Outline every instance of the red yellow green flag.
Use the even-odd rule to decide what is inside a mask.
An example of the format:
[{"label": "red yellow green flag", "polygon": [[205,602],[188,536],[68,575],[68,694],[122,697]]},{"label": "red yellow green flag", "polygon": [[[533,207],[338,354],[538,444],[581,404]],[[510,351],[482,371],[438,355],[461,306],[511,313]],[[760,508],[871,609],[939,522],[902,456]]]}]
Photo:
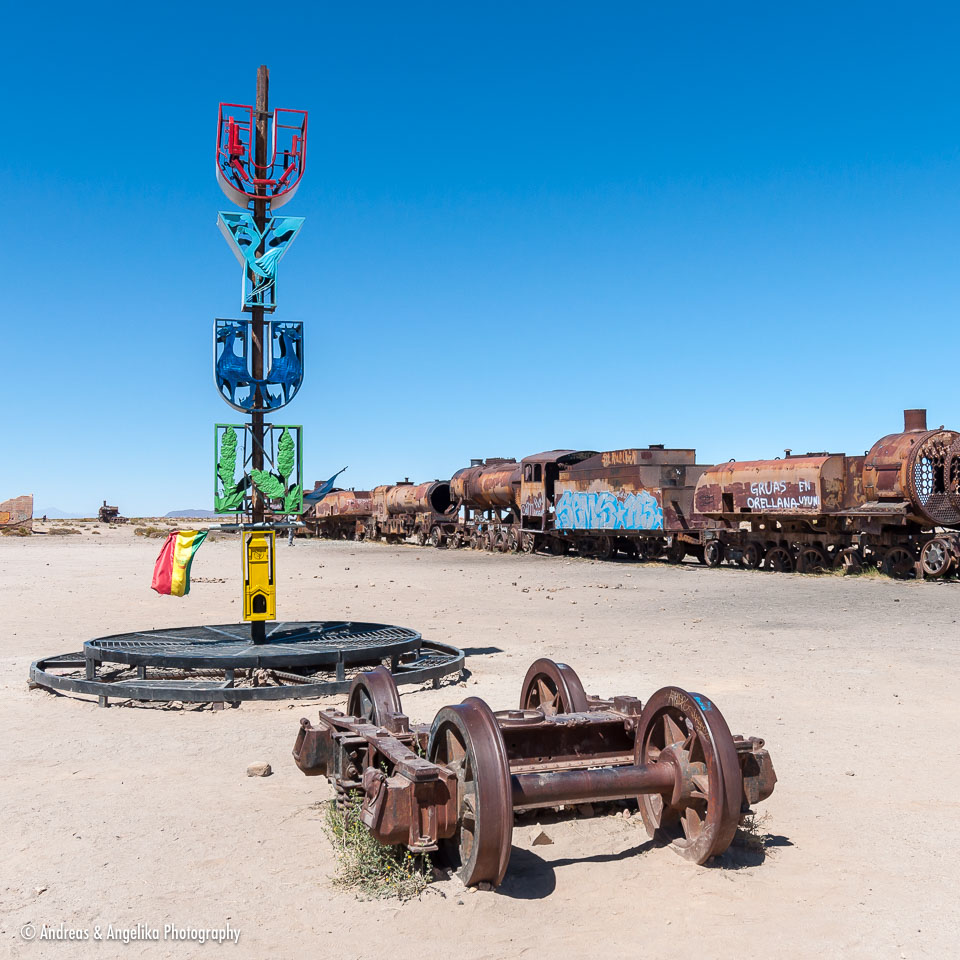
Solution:
[{"label": "red yellow green flag", "polygon": [[163,546],[156,562],[151,587],[160,594],[182,596],[189,593],[190,584],[189,579],[191,565],[195,554],[206,538],[208,531],[172,531]]}]

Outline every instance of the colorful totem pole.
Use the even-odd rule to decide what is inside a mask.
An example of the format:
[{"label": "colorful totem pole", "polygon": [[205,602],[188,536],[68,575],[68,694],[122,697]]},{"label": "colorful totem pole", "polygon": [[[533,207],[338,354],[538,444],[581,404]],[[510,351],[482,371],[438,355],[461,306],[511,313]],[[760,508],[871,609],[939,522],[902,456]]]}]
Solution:
[{"label": "colorful totem pole", "polygon": [[277,309],[277,276],[279,263],[301,228],[304,218],[276,215],[276,210],[293,198],[305,170],[307,112],[280,108],[268,113],[269,70],[263,65],[258,70],[255,106],[225,103],[219,105],[216,175],[223,192],[242,212],[219,212],[217,224],[241,265],[241,311],[250,318],[215,320],[215,381],[220,395],[233,409],[250,416],[248,423],[218,423],[215,427],[214,507],[217,514],[237,514],[242,536],[243,618],[251,623],[251,637],[256,644],[265,642],[265,622],[275,618],[275,530],[287,527],[303,512],[302,430],[299,425],[264,422],[294,398],[303,379],[303,323],[263,319]]}]

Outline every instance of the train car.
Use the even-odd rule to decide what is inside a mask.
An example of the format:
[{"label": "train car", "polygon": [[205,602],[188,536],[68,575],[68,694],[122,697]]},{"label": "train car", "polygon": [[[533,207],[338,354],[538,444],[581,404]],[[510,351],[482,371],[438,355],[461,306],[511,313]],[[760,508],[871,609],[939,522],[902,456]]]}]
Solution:
[{"label": "train car", "polygon": [[875,565],[893,577],[944,576],[957,568],[960,556],[960,504],[960,433],[942,428],[927,430],[925,410],[906,410],[903,431],[880,438],[864,456],[824,453],[795,455],[788,451],[783,459],[724,463],[705,470],[697,483],[694,502],[697,513],[723,525],[704,545],[706,563],[714,566],[728,559],[747,567],[783,571],[818,572],[831,567],[855,571],[865,564]]},{"label": "train car", "polygon": [[373,513],[374,507],[371,491],[335,489],[324,496],[302,518],[309,532],[314,535],[334,539],[363,539]]},{"label": "train car", "polygon": [[[690,553],[697,555],[702,549],[703,530],[717,525],[712,519],[697,516],[693,509],[694,484],[706,467],[695,463],[695,450],[686,448],[670,449],[658,443],[644,448],[630,448],[604,452],[582,451],[562,451],[523,460],[522,509],[526,548],[544,546],[553,553],[564,553],[573,548],[581,555],[608,559],[619,553],[648,560],[663,556],[677,563]],[[542,481],[537,468],[542,465]]]},{"label": "train car", "polygon": [[390,542],[400,542],[412,536],[420,546],[427,543],[440,548],[456,530],[458,517],[457,506],[451,496],[450,482],[436,480],[418,484],[405,480],[397,484],[377,486],[372,492],[373,513],[363,532],[371,539],[383,538]]}]

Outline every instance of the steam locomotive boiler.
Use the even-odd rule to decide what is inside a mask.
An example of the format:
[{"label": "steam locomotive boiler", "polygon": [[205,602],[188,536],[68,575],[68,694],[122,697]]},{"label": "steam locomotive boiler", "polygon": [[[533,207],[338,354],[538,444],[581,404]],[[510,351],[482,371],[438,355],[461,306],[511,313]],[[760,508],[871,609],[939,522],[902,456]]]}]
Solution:
[{"label": "steam locomotive boiler", "polygon": [[960,476],[960,433],[940,428],[928,431],[925,410],[906,410],[903,431],[880,438],[864,456],[822,453],[790,454],[783,459],[724,463],[705,470],[696,485],[695,511],[722,524],[708,538],[703,550],[706,562],[713,566],[730,559],[750,568],[764,567],[779,571],[818,572],[830,567],[856,570],[865,564],[875,565],[891,576],[944,576],[957,566],[960,556],[960,499],[957,495],[957,481]]},{"label": "steam locomotive boiler", "polygon": [[421,547],[428,542],[437,547],[444,545],[445,539],[455,531],[457,519],[457,507],[451,498],[451,484],[446,481],[433,481],[417,484],[406,481],[392,485],[377,486],[372,492],[373,508],[372,516],[362,524],[361,536],[377,539],[383,538],[390,542],[398,542],[413,536]]},{"label": "steam locomotive boiler", "polygon": [[471,465],[456,472],[450,480],[451,494],[461,509],[457,528],[447,544],[452,547],[460,547],[467,543],[476,548],[515,550],[518,546],[519,506],[521,466],[513,458],[472,459]]}]

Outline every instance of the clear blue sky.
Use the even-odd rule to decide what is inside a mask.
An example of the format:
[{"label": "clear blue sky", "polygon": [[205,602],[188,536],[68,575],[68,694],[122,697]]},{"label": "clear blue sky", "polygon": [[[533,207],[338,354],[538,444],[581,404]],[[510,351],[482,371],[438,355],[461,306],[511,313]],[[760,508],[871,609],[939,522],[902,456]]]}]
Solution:
[{"label": "clear blue sky", "polygon": [[605,449],[652,443],[697,447],[702,462],[778,455],[783,447],[859,451],[900,425],[903,406],[927,406],[933,423],[960,426],[960,397],[956,390],[960,94],[955,5],[865,4],[562,4],[494,4],[300,4],[306,13],[290,20],[275,3],[260,39],[248,4],[18,4],[4,16],[8,135],[0,152],[5,230],[4,365],[8,421],[0,467],[0,497],[32,491],[38,506],[88,511],[106,498],[130,515],[212,505],[212,423],[235,418],[212,386],[213,318],[238,316],[240,268],[215,225],[217,210],[233,209],[214,181],[214,138],[218,100],[252,101],[258,63],[271,67],[271,105],[310,110],[308,173],[287,212],[307,221],[280,268],[278,319],[305,321],[306,383],[281,420],[304,424],[308,482],[348,464],[347,485],[448,476],[474,456],[517,456],[556,446]]}]

